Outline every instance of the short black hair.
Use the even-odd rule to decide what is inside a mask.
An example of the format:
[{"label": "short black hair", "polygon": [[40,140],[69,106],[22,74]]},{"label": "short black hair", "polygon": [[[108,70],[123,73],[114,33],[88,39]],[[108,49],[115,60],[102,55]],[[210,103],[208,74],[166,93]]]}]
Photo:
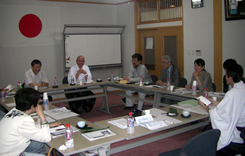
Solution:
[{"label": "short black hair", "polygon": [[226,68],[230,65],[237,64],[236,60],[232,59],[227,59],[223,64],[223,68],[226,69],[228,69]]},{"label": "short black hair", "polygon": [[195,60],[194,63],[195,64],[196,62],[197,65],[202,67],[205,66],[205,61],[203,59],[199,58]]},{"label": "short black hair", "polygon": [[142,55],[138,53],[136,53],[132,55],[132,58],[137,58],[138,61],[141,61],[142,64]]},{"label": "short black hair", "polygon": [[228,77],[232,77],[234,83],[236,83],[243,79],[243,69],[241,65],[237,64],[232,64],[234,65],[230,65],[227,67],[227,71],[226,73]]},{"label": "short black hair", "polygon": [[16,109],[23,111],[25,111],[31,109],[32,104],[35,108],[36,107],[38,102],[40,98],[40,92],[39,92],[32,88],[23,88],[21,89],[20,89],[16,92],[15,97]]},{"label": "short black hair", "polygon": [[42,65],[42,64],[40,60],[36,59],[31,62],[31,66],[34,66],[36,64],[40,64],[41,67]]}]

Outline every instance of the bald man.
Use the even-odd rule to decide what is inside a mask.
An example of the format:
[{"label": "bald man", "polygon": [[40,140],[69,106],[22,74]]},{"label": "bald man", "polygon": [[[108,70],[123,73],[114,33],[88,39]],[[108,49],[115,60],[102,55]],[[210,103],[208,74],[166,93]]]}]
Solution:
[{"label": "bald man", "polygon": [[81,55],[77,57],[76,61],[76,65],[72,66],[69,71],[68,76],[68,82],[71,83],[71,78],[73,76],[76,84],[77,83],[80,81],[86,82],[90,80],[92,80],[92,76],[88,66],[84,64],[85,62],[85,58]]}]

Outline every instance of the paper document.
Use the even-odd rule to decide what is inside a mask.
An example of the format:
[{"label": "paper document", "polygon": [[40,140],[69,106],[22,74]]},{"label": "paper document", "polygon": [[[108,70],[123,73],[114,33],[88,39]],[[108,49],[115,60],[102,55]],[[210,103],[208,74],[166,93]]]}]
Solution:
[{"label": "paper document", "polygon": [[7,107],[12,107],[16,106],[16,103],[9,103],[5,105],[7,105]]},{"label": "paper document", "polygon": [[[109,123],[122,129],[126,129],[127,127],[127,119],[121,118],[119,119],[110,121],[106,121]],[[136,123],[134,123],[134,126],[138,126],[138,124]]]},{"label": "paper document", "polygon": [[185,89],[187,88],[180,88],[173,90],[176,92],[174,93],[181,94],[185,94],[192,93],[192,91],[190,90]]},{"label": "paper document", "polygon": [[135,118],[137,124],[138,124],[143,127],[148,128],[148,129],[153,130],[163,127],[168,126],[161,120],[156,120],[155,122],[151,114],[147,114],[149,115],[140,116]]},{"label": "paper document", "polygon": [[150,113],[151,115],[156,117],[167,113],[167,112],[156,108],[152,108],[148,110],[150,110]]},{"label": "paper document", "polygon": [[85,133],[81,135],[83,136],[90,141],[92,141],[108,137],[116,135],[116,134],[112,132],[108,129],[103,129],[105,130],[93,131],[95,132]]},{"label": "paper document", "polygon": [[72,111],[65,108],[66,107],[63,107],[59,108],[55,108],[50,110],[46,110],[45,109],[44,114],[47,115],[56,120],[64,119],[66,118],[78,116],[80,114],[77,114],[73,112],[70,112]]}]

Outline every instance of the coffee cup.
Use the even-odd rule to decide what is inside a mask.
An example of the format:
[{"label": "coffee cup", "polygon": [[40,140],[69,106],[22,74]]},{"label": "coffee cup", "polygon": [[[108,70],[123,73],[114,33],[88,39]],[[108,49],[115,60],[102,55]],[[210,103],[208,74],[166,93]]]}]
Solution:
[{"label": "coffee cup", "polygon": [[38,86],[34,86],[34,89],[37,90],[38,90]]},{"label": "coffee cup", "polygon": [[78,127],[83,128],[84,127],[86,122],[84,121],[78,121],[77,124]]},{"label": "coffee cup", "polygon": [[211,98],[215,101],[217,101],[217,97],[213,97]]},{"label": "coffee cup", "polygon": [[83,85],[83,81],[80,81],[79,84],[82,85]]},{"label": "coffee cup", "polygon": [[150,110],[144,110],[145,115],[146,115],[150,114]]},{"label": "coffee cup", "polygon": [[188,117],[190,114],[190,112],[185,110],[183,111],[182,112],[183,116]]},{"label": "coffee cup", "polygon": [[170,90],[173,91],[175,86],[174,85],[170,85]]}]

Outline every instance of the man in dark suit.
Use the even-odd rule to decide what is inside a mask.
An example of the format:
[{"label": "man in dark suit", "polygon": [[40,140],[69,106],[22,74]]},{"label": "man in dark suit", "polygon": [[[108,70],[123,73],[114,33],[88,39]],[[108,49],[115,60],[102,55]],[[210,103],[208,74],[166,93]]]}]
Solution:
[{"label": "man in dark suit", "polygon": [[168,77],[170,80],[170,84],[176,86],[178,86],[181,78],[181,76],[179,68],[172,64],[172,60],[171,60],[170,56],[166,55],[162,57],[161,60],[162,69],[160,79],[155,83],[158,85],[166,86],[167,81]]}]

